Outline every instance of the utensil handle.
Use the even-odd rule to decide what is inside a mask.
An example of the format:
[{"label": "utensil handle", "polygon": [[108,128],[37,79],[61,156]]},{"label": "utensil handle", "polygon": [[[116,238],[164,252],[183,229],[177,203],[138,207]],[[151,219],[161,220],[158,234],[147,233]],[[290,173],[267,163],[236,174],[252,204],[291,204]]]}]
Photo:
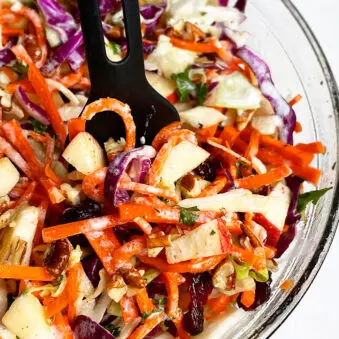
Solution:
[{"label": "utensil handle", "polygon": [[122,62],[124,64],[128,66],[133,68],[133,71],[135,71],[137,76],[144,76],[145,72],[144,67],[144,61],[142,39],[140,17],[139,5],[138,0],[123,0],[124,23],[125,23],[127,43],[128,49],[128,53],[126,57]]},{"label": "utensil handle", "polygon": [[86,54],[92,86],[100,83],[105,75],[106,66],[108,63],[108,59],[106,55],[105,45],[102,24],[98,2],[97,0],[78,0],[78,6],[80,11],[81,25],[85,42]]}]

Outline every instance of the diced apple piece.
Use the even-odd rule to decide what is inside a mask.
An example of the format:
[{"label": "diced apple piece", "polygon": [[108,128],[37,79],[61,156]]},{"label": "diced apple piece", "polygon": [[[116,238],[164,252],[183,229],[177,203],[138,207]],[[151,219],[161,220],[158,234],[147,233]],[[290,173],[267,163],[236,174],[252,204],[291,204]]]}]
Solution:
[{"label": "diced apple piece", "polygon": [[36,338],[53,339],[54,337],[50,326],[47,324],[43,307],[37,298],[30,294],[24,295],[17,297],[2,319],[3,324],[12,332],[20,338],[23,339],[31,339]]},{"label": "diced apple piece", "polygon": [[291,200],[291,192],[289,188],[280,181],[274,188],[272,192],[267,196],[270,198],[275,198],[276,202],[272,208],[263,213],[266,218],[282,232],[284,227],[289,207]]},{"label": "diced apple piece", "polygon": [[[166,256],[169,264],[176,263],[197,258],[205,257],[222,254],[225,241],[223,238],[228,236],[219,231],[218,223],[216,219],[211,222],[204,224],[193,230],[185,233],[186,234],[172,241],[172,245],[166,248]],[[229,244],[229,239],[226,240]]]},{"label": "diced apple piece", "polygon": [[20,175],[17,169],[7,157],[4,157],[0,159],[0,179],[1,177],[0,186],[0,197],[2,197],[8,194],[18,182],[20,177]]},{"label": "diced apple piece", "polygon": [[261,134],[268,135],[273,135],[276,131],[277,127],[279,127],[282,125],[282,121],[280,117],[276,115],[272,115],[270,116],[253,116],[251,122],[252,127],[258,130]]},{"label": "diced apple piece", "polygon": [[184,122],[195,128],[204,128],[217,124],[227,119],[220,111],[210,107],[198,106],[196,107],[180,113],[180,119]]},{"label": "diced apple piece", "polygon": [[151,86],[160,94],[164,97],[167,98],[174,94],[176,90],[176,85],[174,81],[163,77],[158,75],[157,73],[146,71],[146,77]]},{"label": "diced apple piece", "polygon": [[32,245],[39,218],[39,208],[32,206],[25,206],[23,207],[18,207],[19,210],[16,215],[14,220],[10,222],[9,227],[5,229],[0,245],[0,262],[2,262],[6,259],[9,263],[14,264],[29,265],[30,258],[32,249]]},{"label": "diced apple piece", "polygon": [[161,178],[161,185],[165,187],[174,188],[174,183],[180,178],[197,167],[208,158],[210,154],[202,148],[188,141],[183,141],[175,146],[171,151],[163,166],[160,176]]},{"label": "diced apple piece", "polygon": [[259,89],[255,87],[239,72],[234,72],[230,74],[219,76],[219,83],[206,100],[205,105],[210,106],[218,107],[231,108],[242,110],[256,109],[260,107],[262,95]]},{"label": "diced apple piece", "polygon": [[186,208],[196,207],[200,210],[217,211],[224,209],[228,212],[245,212],[260,213],[264,214],[273,209],[278,205],[280,199],[274,196],[264,196],[252,194],[252,192],[248,190],[244,189],[235,189],[235,190],[209,197],[199,198],[186,199],[179,202],[179,206]]},{"label": "diced apple piece", "polygon": [[103,150],[99,144],[92,135],[86,132],[81,132],[72,140],[65,150],[62,155],[65,160],[76,168],[80,172],[87,175],[105,166],[105,158]]}]

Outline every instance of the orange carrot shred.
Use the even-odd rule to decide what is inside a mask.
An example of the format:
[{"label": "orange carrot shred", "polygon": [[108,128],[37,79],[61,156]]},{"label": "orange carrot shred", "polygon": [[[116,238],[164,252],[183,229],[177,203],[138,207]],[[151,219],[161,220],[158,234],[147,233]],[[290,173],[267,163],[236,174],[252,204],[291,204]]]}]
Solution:
[{"label": "orange carrot shred", "polygon": [[120,301],[121,310],[124,322],[127,324],[129,323],[138,317],[138,310],[133,297],[129,297],[125,295]]},{"label": "orange carrot shred", "polygon": [[299,133],[302,132],[303,128],[302,130],[302,126],[301,123],[297,121],[295,127],[294,131],[295,133]]},{"label": "orange carrot shred", "polygon": [[18,265],[10,265],[0,264],[0,278],[3,279],[29,280],[46,281],[51,281],[55,279],[46,271],[45,267],[22,266]]},{"label": "orange carrot shred", "polygon": [[296,95],[293,99],[289,101],[289,105],[292,107],[302,99],[302,97],[299,93],[298,95]]},{"label": "orange carrot shred", "polygon": [[136,301],[140,310],[141,314],[145,313],[148,314],[152,312],[152,311],[155,307],[151,299],[149,297],[146,288],[143,288],[136,296]]}]

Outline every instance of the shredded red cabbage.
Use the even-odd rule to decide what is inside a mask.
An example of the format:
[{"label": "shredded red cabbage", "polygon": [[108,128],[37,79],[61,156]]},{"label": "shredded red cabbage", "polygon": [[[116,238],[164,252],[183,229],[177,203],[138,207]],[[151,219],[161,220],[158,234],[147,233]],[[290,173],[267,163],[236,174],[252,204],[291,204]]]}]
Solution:
[{"label": "shredded red cabbage", "polygon": [[124,152],[120,154],[113,159],[109,165],[106,176],[104,184],[104,189],[105,197],[115,206],[121,203],[129,201],[130,197],[127,191],[121,190],[118,188],[118,184],[122,176],[127,170],[132,161],[135,159],[142,157],[150,159],[155,157],[156,153],[153,147],[149,146],[144,146],[139,148]]},{"label": "shredded red cabbage", "polygon": [[133,160],[129,171],[129,175],[133,182],[143,183],[147,174],[150,169],[151,165],[151,160],[148,158],[144,157],[140,157]]},{"label": "shredded red cabbage", "polygon": [[61,45],[54,49],[45,64],[41,69],[42,73],[46,75],[52,74],[57,68],[61,64],[75,51],[83,44],[83,36],[81,30],[79,29],[76,34],[75,34],[65,43]]},{"label": "shredded red cabbage", "polygon": [[221,28],[221,34],[219,38],[219,40],[223,40],[228,39],[232,41],[237,47],[238,48],[243,47],[245,44],[249,34],[246,32],[238,31],[226,26],[223,22],[219,22],[215,24],[220,30]]},{"label": "shredded red cabbage", "polygon": [[228,6],[229,2],[229,0],[219,0],[219,4],[220,6],[224,6],[224,7]]},{"label": "shredded red cabbage", "polygon": [[47,25],[49,28],[57,32],[62,42],[66,42],[70,36],[76,32],[77,26],[74,19],[71,14],[67,13],[60,5],[56,0],[37,0],[38,6],[43,15]]},{"label": "shredded red cabbage", "polygon": [[9,48],[6,47],[0,50],[0,68],[10,63],[16,59],[14,54],[13,53]]},{"label": "shredded red cabbage", "polygon": [[77,72],[81,66],[85,61],[85,57],[84,56],[85,54],[83,45],[82,45],[76,49],[73,53],[71,53],[67,59],[68,62],[73,72]]},{"label": "shredded red cabbage", "polygon": [[293,133],[295,128],[296,122],[296,115],[292,107],[291,108],[278,91],[275,86],[272,79],[270,70],[267,64],[258,56],[246,46],[241,48],[237,51],[236,55],[243,59],[249,66],[252,70],[256,76],[259,82],[259,86],[263,95],[269,100],[276,114],[282,118],[283,122],[283,126],[279,128],[279,136],[281,141],[291,144],[293,144]]},{"label": "shredded red cabbage", "polygon": [[245,12],[246,7],[247,3],[247,0],[238,0],[234,6],[236,8],[240,11],[243,12]]},{"label": "shredded red cabbage", "polygon": [[291,175],[285,179],[286,181],[286,185],[290,188],[292,196],[287,216],[285,223],[289,225],[297,223],[301,219],[301,215],[300,214],[296,212],[297,204],[298,197],[300,192],[301,186],[304,180],[300,178],[293,175]]},{"label": "shredded red cabbage", "polygon": [[76,338],[81,339],[95,339],[99,338],[104,339],[115,339],[115,337],[103,327],[88,317],[83,315],[79,315],[74,321],[73,327],[73,331],[75,335]]},{"label": "shredded red cabbage", "polygon": [[167,6],[167,2],[166,0],[158,4],[154,5],[145,4],[140,7],[140,13],[144,20],[144,24],[146,25],[146,29],[145,36],[147,36],[154,31],[154,30],[159,22],[162,15],[164,13]]},{"label": "shredded red cabbage", "polygon": [[23,109],[32,117],[37,120],[41,123],[45,125],[49,125],[50,121],[48,115],[44,109],[43,109],[39,106],[31,101],[30,100],[27,95],[24,91],[21,86],[17,86],[15,93],[15,97]]}]

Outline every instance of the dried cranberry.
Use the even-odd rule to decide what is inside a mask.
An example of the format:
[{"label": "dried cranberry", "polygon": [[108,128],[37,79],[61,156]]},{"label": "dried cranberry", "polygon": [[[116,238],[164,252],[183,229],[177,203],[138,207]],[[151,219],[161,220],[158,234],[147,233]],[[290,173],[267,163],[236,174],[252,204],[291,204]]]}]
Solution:
[{"label": "dried cranberry", "polygon": [[135,225],[131,224],[131,228],[127,223],[125,226],[118,226],[114,228],[113,229],[115,235],[121,244],[122,243],[129,241],[130,237],[133,235],[142,235],[143,233],[139,230],[135,228],[134,229]]},{"label": "dried cranberry", "polygon": [[167,331],[171,334],[172,334],[173,337],[177,337],[177,331],[175,323],[171,320],[165,320],[164,324],[167,328]]},{"label": "dried cranberry", "polygon": [[102,268],[103,267],[101,263],[101,262],[95,254],[84,259],[82,262],[83,267],[86,274],[89,279],[94,287],[96,288],[98,286],[100,279],[99,272]]},{"label": "dried cranberry", "polygon": [[184,329],[192,335],[196,335],[202,332],[204,327],[204,306],[206,303],[209,295],[211,294],[213,287],[211,276],[208,272],[206,272],[193,275],[186,275],[187,282],[189,283],[188,290],[190,294],[191,298],[191,302],[189,306],[188,312],[185,313],[183,321]]},{"label": "dried cranberry", "polygon": [[166,290],[164,284],[164,282],[157,278],[152,281],[152,282],[148,284],[146,288],[149,296],[151,298],[157,298],[160,296],[165,296],[167,295]]},{"label": "dried cranberry", "polygon": [[187,331],[191,336],[197,335],[203,332],[204,326],[204,309],[203,305],[202,305],[194,303],[190,306],[189,310],[185,314],[183,320],[183,324],[185,331]]},{"label": "dried cranberry", "polygon": [[271,289],[270,285],[272,281],[270,275],[270,277],[268,281],[264,283],[256,281],[255,301],[254,301],[253,305],[248,308],[241,304],[241,303],[238,298],[238,305],[246,311],[252,311],[263,304],[268,301],[271,295]]},{"label": "dried cranberry", "polygon": [[296,234],[296,225],[294,224],[290,225],[289,225],[288,229],[286,232],[282,233],[278,242],[277,247],[276,258],[280,258],[282,255],[288,248],[291,243],[294,239]]},{"label": "dried cranberry", "polygon": [[216,176],[216,165],[211,159],[207,159],[207,160],[198,166],[194,171],[195,173],[204,179],[211,182],[215,180]]},{"label": "dried cranberry", "polygon": [[63,221],[64,223],[68,223],[83,220],[97,217],[101,216],[101,207],[98,203],[91,200],[87,200],[76,206],[66,209],[63,214]]}]

